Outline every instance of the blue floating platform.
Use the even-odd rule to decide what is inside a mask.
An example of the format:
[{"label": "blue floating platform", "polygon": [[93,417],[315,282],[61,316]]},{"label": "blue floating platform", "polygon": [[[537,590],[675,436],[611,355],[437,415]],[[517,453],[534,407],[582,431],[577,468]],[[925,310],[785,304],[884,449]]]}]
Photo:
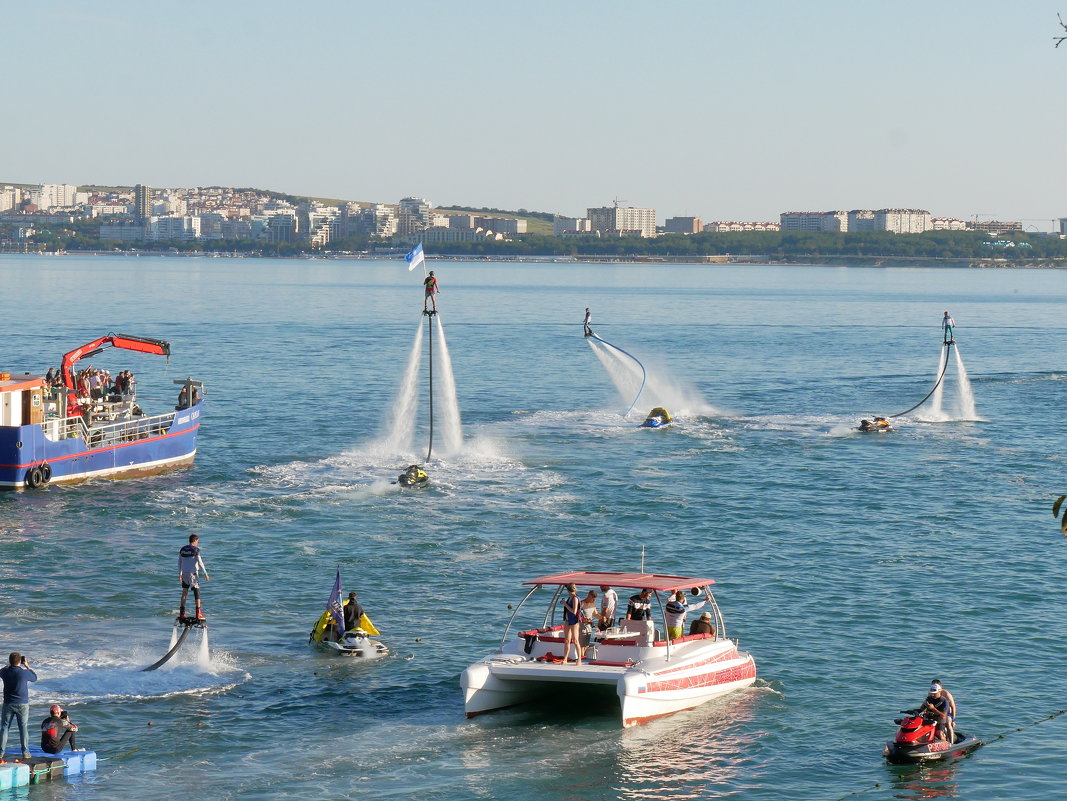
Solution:
[{"label": "blue floating platform", "polygon": [[0,790],[2,790],[25,786],[30,783],[30,770],[29,765],[22,763],[9,763],[0,765]]},{"label": "blue floating platform", "polygon": [[[72,776],[91,771],[95,771],[97,764],[97,757],[96,752],[91,750],[73,751],[66,750],[56,754],[45,753],[39,746],[30,746],[30,752],[32,757],[38,760],[49,759],[62,761],[64,775]],[[21,751],[17,749],[7,751],[6,757],[9,761],[6,765],[0,765],[0,789],[22,786],[29,783],[36,775],[28,765],[11,762],[10,760],[21,757]],[[16,772],[25,774],[25,780],[18,783],[6,784],[7,778],[4,774],[4,770],[9,768],[24,769]],[[19,781],[17,776],[12,776],[11,782]]]}]

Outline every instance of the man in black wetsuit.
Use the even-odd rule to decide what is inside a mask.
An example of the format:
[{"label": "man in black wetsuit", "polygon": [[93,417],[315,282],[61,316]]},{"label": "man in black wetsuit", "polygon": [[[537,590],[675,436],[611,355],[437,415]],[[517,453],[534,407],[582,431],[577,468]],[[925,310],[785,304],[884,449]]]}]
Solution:
[{"label": "man in black wetsuit", "polygon": [[50,714],[41,724],[41,747],[46,753],[57,754],[65,750],[76,750],[75,734],[78,730],[77,726],[70,721],[65,711],[58,705],[53,705],[50,709]]},{"label": "man in black wetsuit", "polygon": [[651,602],[652,590],[645,588],[639,593],[630,597],[626,614],[626,619],[631,620],[652,620]]},{"label": "man in black wetsuit", "polygon": [[364,613],[362,606],[359,603],[355,592],[349,592],[348,600],[343,606],[345,630],[349,631],[360,627],[360,620]]}]

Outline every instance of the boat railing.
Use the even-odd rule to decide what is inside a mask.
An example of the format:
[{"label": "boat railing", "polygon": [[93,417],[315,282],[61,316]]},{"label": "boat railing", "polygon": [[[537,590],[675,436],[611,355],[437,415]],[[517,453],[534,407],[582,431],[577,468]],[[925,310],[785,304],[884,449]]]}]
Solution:
[{"label": "boat railing", "polygon": [[175,415],[175,411],[154,416],[137,416],[101,424],[87,425],[83,417],[79,415],[70,417],[49,419],[40,424],[47,438],[56,441],[80,437],[84,439],[89,448],[112,447],[116,445],[163,435],[171,428]]}]

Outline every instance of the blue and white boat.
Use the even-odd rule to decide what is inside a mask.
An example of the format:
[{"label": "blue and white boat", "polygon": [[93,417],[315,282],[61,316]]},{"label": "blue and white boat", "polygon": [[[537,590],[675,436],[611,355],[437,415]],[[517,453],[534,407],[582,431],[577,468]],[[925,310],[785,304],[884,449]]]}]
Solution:
[{"label": "blue and white boat", "polygon": [[673,420],[665,408],[661,407],[656,407],[651,410],[649,414],[639,427],[652,428],[662,428],[667,427],[673,424]]},{"label": "blue and white boat", "polygon": [[74,483],[93,478],[120,478],[150,475],[193,464],[203,404],[203,383],[189,379],[173,382],[181,385],[175,410],[155,415],[146,415],[139,406],[132,384],[109,392],[104,387],[79,388],[73,364],[109,346],[170,357],[170,344],[162,340],[111,333],[64,355],[56,387],[40,375],[0,372],[0,489],[38,488],[49,484]]}]

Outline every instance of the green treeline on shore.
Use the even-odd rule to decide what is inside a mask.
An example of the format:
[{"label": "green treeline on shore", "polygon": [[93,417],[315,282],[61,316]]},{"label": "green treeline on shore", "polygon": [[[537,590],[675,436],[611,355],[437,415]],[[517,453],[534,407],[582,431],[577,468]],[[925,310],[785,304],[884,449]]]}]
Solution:
[{"label": "green treeline on shore", "polygon": [[[1016,232],[993,237],[978,231],[935,231],[918,234],[894,234],[886,232],[854,232],[848,233],[787,231],[683,234],[666,234],[655,238],[582,236],[560,237],[531,234],[516,235],[512,240],[486,240],[423,244],[427,256],[536,257],[573,257],[642,258],[695,260],[728,257],[763,257],[771,261],[828,258],[903,258],[959,260],[996,259],[1022,264],[1067,259],[1067,240],[1058,237]],[[319,249],[303,243],[270,243],[248,240],[207,240],[140,242],[133,243],[99,239],[99,222],[86,220],[69,223],[55,230],[39,227],[28,250],[49,252],[64,251],[214,252],[272,256],[292,256],[314,253],[368,253],[381,248],[401,249],[411,246],[357,236],[335,241]]]}]

